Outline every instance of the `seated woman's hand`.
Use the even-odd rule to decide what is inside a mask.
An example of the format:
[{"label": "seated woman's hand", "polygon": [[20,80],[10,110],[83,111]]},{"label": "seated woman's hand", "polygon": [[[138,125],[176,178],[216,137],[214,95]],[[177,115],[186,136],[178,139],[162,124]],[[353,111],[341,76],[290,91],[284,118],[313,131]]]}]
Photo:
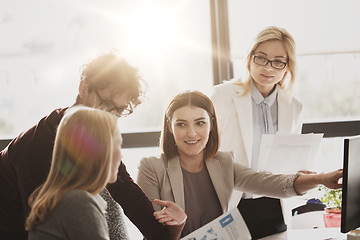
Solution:
[{"label": "seated woman's hand", "polygon": [[171,201],[166,201],[155,199],[154,202],[155,203],[163,207],[162,210],[154,212],[154,214],[155,218],[159,220],[160,223],[163,223],[167,225],[181,225],[186,222],[187,216],[183,209],[177,204]]}]

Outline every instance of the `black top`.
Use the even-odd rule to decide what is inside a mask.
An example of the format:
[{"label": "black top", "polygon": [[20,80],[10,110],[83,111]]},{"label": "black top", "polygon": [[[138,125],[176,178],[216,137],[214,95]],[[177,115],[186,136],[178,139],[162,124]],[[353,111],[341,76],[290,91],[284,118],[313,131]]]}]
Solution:
[{"label": "black top", "polygon": [[[57,127],[67,108],[55,109],[51,114],[40,120],[39,123],[27,131],[22,133],[11,142],[4,150],[0,152],[0,239],[27,239],[27,233],[24,226],[26,217],[30,213],[30,208],[28,204],[28,198],[34,190],[46,180],[50,168],[54,141]],[[128,218],[132,221],[147,239],[170,239],[168,229],[156,220],[153,215],[154,210],[151,203],[137,184],[132,180],[123,162],[119,167],[118,178],[117,182],[106,186],[113,198],[120,204]]]}]

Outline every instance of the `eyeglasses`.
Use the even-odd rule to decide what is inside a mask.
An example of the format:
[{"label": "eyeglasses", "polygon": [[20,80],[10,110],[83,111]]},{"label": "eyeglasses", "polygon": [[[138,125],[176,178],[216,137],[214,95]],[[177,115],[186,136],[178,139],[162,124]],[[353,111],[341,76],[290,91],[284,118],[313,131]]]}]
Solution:
[{"label": "eyeglasses", "polygon": [[129,115],[133,112],[133,109],[130,103],[128,106],[129,107],[120,106],[122,107],[116,107],[116,105],[111,101],[104,100],[96,90],[94,90],[95,93],[100,101],[99,107],[100,109],[111,113],[115,112],[115,115],[118,117],[125,117]]},{"label": "eyeglasses", "polygon": [[284,69],[286,67],[287,63],[279,60],[269,60],[266,58],[261,56],[257,56],[253,55],[253,59],[254,63],[255,63],[261,66],[266,66],[270,61],[270,65],[274,68],[280,70]]}]

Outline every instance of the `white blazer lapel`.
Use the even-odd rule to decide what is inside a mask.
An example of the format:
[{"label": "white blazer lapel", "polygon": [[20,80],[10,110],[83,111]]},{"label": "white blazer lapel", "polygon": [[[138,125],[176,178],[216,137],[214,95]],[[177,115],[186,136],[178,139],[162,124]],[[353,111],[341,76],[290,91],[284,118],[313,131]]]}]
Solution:
[{"label": "white blazer lapel", "polygon": [[170,183],[174,197],[175,202],[185,211],[184,189],[183,184],[183,177],[181,169],[180,161],[178,156],[175,157],[168,160],[168,166],[167,171],[170,182]]},{"label": "white blazer lapel", "polygon": [[252,95],[248,94],[244,96],[239,96],[240,92],[238,95],[234,96],[233,97],[235,108],[239,122],[239,124],[241,131],[242,135],[247,158],[249,166],[251,165],[252,152],[253,134],[252,117],[252,113],[251,96]]},{"label": "white blazer lapel", "polygon": [[228,196],[226,193],[226,190],[224,180],[224,176],[222,176],[223,171],[221,169],[221,165],[218,159],[214,158],[213,159],[209,159],[205,162],[212,182],[217,195],[223,211],[224,212],[228,211],[228,205],[229,201]]},{"label": "white blazer lapel", "polygon": [[278,88],[278,100],[277,98],[278,106],[278,132],[281,133],[290,133],[292,129],[292,124],[293,114],[294,116],[293,107],[292,109],[290,100],[291,101],[284,91],[279,87]]}]

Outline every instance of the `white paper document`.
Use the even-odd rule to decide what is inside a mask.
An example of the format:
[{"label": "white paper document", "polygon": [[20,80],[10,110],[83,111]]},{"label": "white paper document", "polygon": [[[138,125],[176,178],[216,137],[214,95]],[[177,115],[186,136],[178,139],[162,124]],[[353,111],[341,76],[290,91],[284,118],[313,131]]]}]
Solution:
[{"label": "white paper document", "polygon": [[180,240],[247,240],[251,239],[251,235],[240,213],[236,207],[230,211],[225,213],[207,224],[184,237]]},{"label": "white paper document", "polygon": [[310,170],[311,167],[316,158],[320,148],[320,144],[323,136],[323,134],[282,134],[270,135],[264,134],[263,133],[260,148],[258,166],[258,171],[265,171],[277,174],[293,174],[302,170]]}]

